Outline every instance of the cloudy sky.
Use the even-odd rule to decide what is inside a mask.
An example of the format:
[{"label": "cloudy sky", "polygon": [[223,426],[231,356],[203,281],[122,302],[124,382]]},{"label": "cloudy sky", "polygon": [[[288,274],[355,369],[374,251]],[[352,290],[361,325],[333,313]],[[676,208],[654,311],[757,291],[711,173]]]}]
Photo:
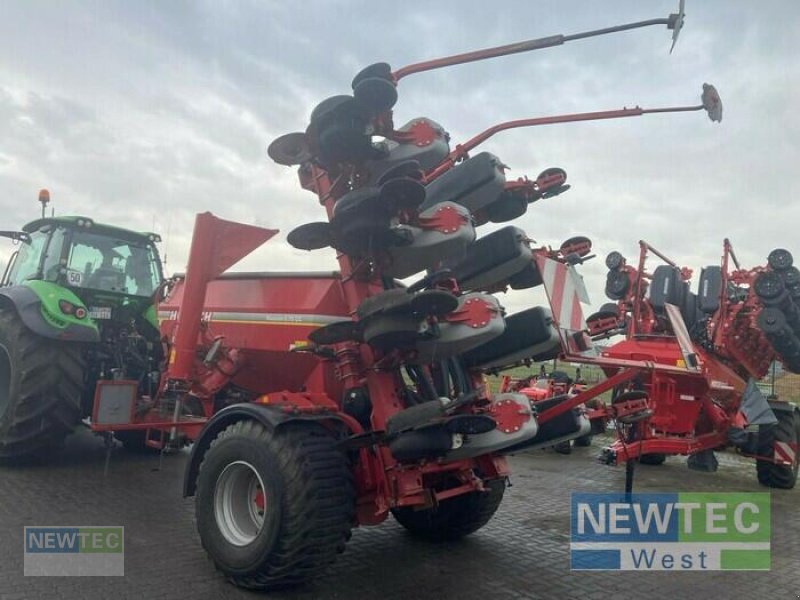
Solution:
[{"label": "cloudy sky", "polygon": [[[86,214],[108,222],[162,233],[170,272],[184,269],[194,214],[208,209],[225,218],[280,228],[282,233],[242,264],[247,269],[334,269],[332,253],[294,251],[284,240],[294,226],[323,217],[314,197],[299,189],[293,169],[273,164],[265,154],[268,143],[282,133],[304,129],[311,109],[326,96],[348,92],[351,78],[363,66],[383,60],[396,67],[433,57],[560,33],[567,34],[666,15],[676,10],[678,0],[545,0],[405,2],[232,0],[151,2],[4,0],[0,32],[0,229],[16,229],[38,214],[37,190],[47,186],[58,214]],[[594,304],[603,303],[604,255],[615,248],[632,258],[642,238],[691,268],[718,263],[723,236],[731,237],[742,263],[755,267],[777,245],[800,255],[800,183],[795,171],[800,163],[800,35],[800,5],[790,0],[764,2],[688,0],[686,25],[674,53],[669,55],[670,32],[660,26],[571,43],[565,46],[413,76],[401,82],[395,123],[426,115],[444,125],[458,142],[501,120],[635,106],[652,107],[698,103],[703,82],[715,83],[726,107],[722,124],[713,124],[700,112],[517,130],[501,134],[484,145],[511,166],[510,179],[558,165],[569,173],[570,193],[535,205],[516,223],[540,243],[556,245],[573,234],[589,235],[601,257],[583,268]],[[513,310],[539,299],[529,292],[505,299]]]}]

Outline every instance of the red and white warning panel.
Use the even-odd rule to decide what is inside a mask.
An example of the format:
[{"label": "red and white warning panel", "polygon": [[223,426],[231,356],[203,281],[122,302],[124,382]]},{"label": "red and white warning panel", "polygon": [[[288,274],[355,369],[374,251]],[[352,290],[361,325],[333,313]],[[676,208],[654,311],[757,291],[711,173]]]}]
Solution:
[{"label": "red and white warning panel", "polygon": [[564,349],[570,354],[580,354],[586,356],[596,356],[598,353],[586,332],[587,328],[581,305],[590,301],[582,278],[571,265],[539,255],[536,261],[550,305],[555,325],[559,331]]},{"label": "red and white warning panel", "polygon": [[795,461],[797,452],[797,444],[775,441],[774,444],[774,459],[777,464],[793,465]]}]

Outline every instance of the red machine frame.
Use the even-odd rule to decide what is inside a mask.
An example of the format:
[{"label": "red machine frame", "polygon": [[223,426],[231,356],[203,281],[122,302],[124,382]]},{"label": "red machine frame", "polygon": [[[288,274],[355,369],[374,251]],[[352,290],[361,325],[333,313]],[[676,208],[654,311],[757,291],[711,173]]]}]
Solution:
[{"label": "red machine frame", "polygon": [[[161,327],[169,348],[168,363],[155,399],[142,399],[146,410],[137,412],[135,420],[125,425],[92,423],[94,431],[145,429],[149,446],[163,447],[164,432],[169,431],[169,439],[196,439],[200,424],[217,414],[214,397],[225,385],[247,376],[249,345],[260,345],[267,333],[255,335],[238,347],[236,325],[214,319],[215,285],[222,286],[224,270],[277,233],[272,230],[223,221],[206,212],[197,216],[185,278],[160,302],[159,311],[167,314]],[[295,389],[260,389],[253,405],[270,405],[288,415],[317,419],[333,428],[343,427],[354,438],[366,433],[360,423],[342,410],[334,396],[348,387],[366,386],[372,402],[371,431],[382,432],[390,416],[401,410],[397,374],[385,368],[398,358],[389,352],[379,357],[366,343],[338,343],[330,356],[304,344],[309,333],[321,325],[304,312],[294,316],[310,318],[296,323],[282,322],[268,332],[284,344],[290,329],[295,342],[282,348],[283,356],[309,370],[305,380]],[[359,524],[375,524],[386,518],[389,508],[404,506],[425,507],[452,496],[483,488],[482,480],[475,476],[476,469],[487,480],[509,475],[505,457],[494,453],[456,461],[422,461],[417,464],[399,463],[385,445],[365,444],[357,449],[360,459],[355,465]],[[422,174],[422,183],[429,183],[468,157],[468,152],[499,131],[512,128],[601,119],[630,117],[654,113],[706,110],[713,121],[721,118],[721,101],[711,86],[705,86],[700,105],[653,109],[636,108],[509,121],[490,128],[454,149],[439,165]],[[357,307],[380,288],[378,275],[366,273],[367,268],[340,251],[337,255],[339,270],[326,295],[312,304],[325,315],[346,318],[355,315]],[[555,36],[412,65],[391,74],[392,86],[406,75],[450,65],[553,46],[563,42],[664,23],[677,35],[684,15],[679,15],[569,36]],[[335,202],[363,179],[356,166],[332,174],[313,160],[298,160],[301,187],[314,193],[331,221]],[[431,133],[421,126],[409,132],[395,132],[390,108],[377,113],[372,122],[374,135],[425,145]],[[564,184],[564,175],[546,173],[535,181],[523,179],[506,185],[525,189],[532,200],[540,198],[550,189]],[[473,386],[482,392],[474,410],[485,411],[489,400],[479,371],[470,374]],[[518,418],[499,409],[493,415],[500,430]],[[439,492],[434,482],[453,475],[460,483]],[[557,407],[537,415],[541,424],[570,408]],[[542,248],[536,255],[565,260],[556,252]],[[440,282],[443,289],[458,290],[456,281]],[[189,403],[201,406],[187,417],[185,410]],[[302,142],[297,154],[312,156]],[[301,291],[295,301],[304,306],[306,294]],[[150,439],[152,430],[160,431],[160,441]],[[466,314],[462,318],[473,319],[480,315]],[[586,400],[562,404],[577,405]]]},{"label": "red machine frame", "polygon": [[[762,267],[746,270],[741,268],[729,240],[725,238],[721,263],[722,290],[727,290],[729,282],[747,286],[750,292],[744,302],[732,303],[725,293],[721,294],[718,309],[707,325],[713,353],[691,342],[680,313],[676,310],[658,320],[645,295],[652,276],[646,269],[647,256],[654,255],[666,264],[677,268],[676,263],[644,241],[639,242],[640,249],[637,268],[622,265],[632,283],[626,296],[618,302],[621,314],[627,310],[631,315],[621,332],[626,338],[604,349],[598,354],[575,352],[569,338],[576,333],[558,324],[562,336],[563,360],[598,367],[606,374],[605,380],[573,396],[569,401],[541,413],[540,419],[546,420],[594,399],[611,390],[623,391],[634,382],[636,391],[592,413],[592,418],[614,419],[619,426],[616,439],[603,455],[609,464],[626,463],[648,454],[688,455],[729,446],[729,429],[743,429],[749,424],[740,409],[748,378],[763,379],[772,361],[777,359],[756,323],[758,300],[751,287],[755,277],[766,269]],[[793,465],[778,454],[764,456],[738,449],[742,455],[780,465]],[[618,319],[607,319],[588,326],[585,332],[596,335],[618,323]],[[682,268],[681,275],[685,281],[691,278],[692,270]],[[553,313],[558,316],[561,307],[553,304]],[[553,302],[552,290],[548,290],[548,298]],[[798,446],[793,447],[797,462]]]}]

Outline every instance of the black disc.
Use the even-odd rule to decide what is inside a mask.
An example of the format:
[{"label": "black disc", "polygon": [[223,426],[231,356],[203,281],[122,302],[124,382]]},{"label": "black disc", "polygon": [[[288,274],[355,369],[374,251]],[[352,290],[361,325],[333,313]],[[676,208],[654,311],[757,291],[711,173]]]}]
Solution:
[{"label": "black disc", "polygon": [[379,315],[371,318],[364,322],[364,339],[367,343],[375,348],[386,351],[394,349],[409,349],[413,347],[419,336],[419,320],[409,315]]},{"label": "black disc", "polygon": [[785,288],[783,281],[779,275],[774,272],[761,272],[756,278],[753,284],[755,292],[761,299],[770,300],[777,298],[784,292]]},{"label": "black disc", "polygon": [[343,95],[329,98],[318,105],[312,112],[311,120],[306,132],[308,143],[314,156],[322,166],[329,169],[338,164],[359,162],[380,157],[384,154],[372,143],[369,131],[369,116],[362,106],[352,97]]},{"label": "black disc", "polygon": [[581,257],[588,255],[592,249],[592,243],[589,237],[582,236],[574,236],[564,241],[559,248],[562,255],[577,254]]},{"label": "black disc", "polygon": [[487,415],[465,414],[451,416],[446,419],[444,424],[448,431],[452,433],[469,434],[474,435],[489,432],[496,428],[496,421]]},{"label": "black disc", "polygon": [[382,62],[378,62],[370,65],[361,70],[353,79],[351,85],[354,90],[358,83],[369,78],[381,78],[390,81],[392,80],[392,74],[391,67],[388,63]]},{"label": "black disc", "polygon": [[385,290],[375,295],[365,298],[359,305],[356,312],[359,319],[363,320],[368,317],[384,311],[390,311],[398,305],[409,303],[411,299],[410,295],[405,288],[394,288],[396,289]]},{"label": "black disc", "polygon": [[787,289],[793,289],[800,286],[800,270],[796,267],[792,266],[781,272],[781,275]]},{"label": "black disc", "polygon": [[376,77],[372,77],[361,80],[354,86],[353,91],[355,99],[361,106],[374,114],[380,114],[392,108],[396,102],[398,97],[396,86],[390,81],[386,79]]},{"label": "black disc", "polygon": [[786,319],[782,312],[776,308],[763,308],[757,318],[757,323],[760,329],[766,333],[772,334],[776,334],[784,332],[788,330]]},{"label": "black disc", "polygon": [[[612,304],[610,305],[603,305],[600,310],[592,314],[586,318],[586,323],[603,319],[615,318],[615,319],[619,317],[619,313],[616,304]],[[606,307],[611,305],[613,309]]]},{"label": "black disc", "polygon": [[543,192],[541,198],[546,199],[551,198],[561,194],[571,189],[571,185],[561,185],[553,188],[549,188]]},{"label": "black disc", "polygon": [[397,177],[399,178],[388,179],[381,187],[381,197],[390,205],[397,208],[415,208],[421,205],[424,201],[426,197],[425,187],[417,180],[407,177]]},{"label": "black disc", "polygon": [[790,252],[784,249],[775,249],[768,254],[768,263],[771,268],[778,271],[786,270],[793,265],[793,258]]},{"label": "black disc", "polygon": [[352,212],[348,211],[342,215],[338,215],[331,221],[335,234],[334,247],[348,255],[357,256],[383,251],[395,242],[389,216],[380,211],[357,210]]},{"label": "black disc", "polygon": [[613,251],[608,254],[605,260],[605,264],[609,270],[616,270],[624,264],[625,260],[623,256],[619,251]]},{"label": "black disc", "polygon": [[346,214],[353,215],[362,211],[376,209],[378,204],[384,206],[380,187],[373,186],[366,186],[361,188],[348,192],[339,199],[334,206],[333,212],[334,218],[343,218]]},{"label": "black disc", "polygon": [[305,250],[315,250],[333,245],[332,230],[330,224],[322,222],[314,222],[301,225],[290,232],[287,237],[289,244],[298,249]]},{"label": "black disc", "polygon": [[347,107],[354,104],[354,97],[347,95],[336,95],[328,98],[319,103],[312,111],[309,121],[312,124],[314,124],[330,114],[341,109],[343,107]]},{"label": "black disc", "polygon": [[379,186],[392,179],[404,177],[409,177],[415,180],[419,180],[422,175],[421,167],[419,162],[415,160],[408,160],[399,163],[389,168],[381,174],[377,181]]},{"label": "black disc", "polygon": [[330,345],[350,341],[355,341],[359,340],[361,335],[359,327],[357,323],[351,320],[342,320],[344,321],[335,322],[314,330],[308,334],[309,340],[319,345]]},{"label": "black disc", "polygon": [[606,296],[613,300],[619,300],[625,297],[630,285],[630,281],[627,273],[620,271],[608,271],[605,289]]},{"label": "black disc", "polygon": [[268,155],[276,163],[287,166],[299,165],[311,160],[312,156],[305,133],[301,132],[296,132],[283,135],[274,140],[268,147]]},{"label": "black disc", "polygon": [[548,178],[554,175],[558,175],[562,177],[562,184],[566,182],[567,176],[566,171],[557,167],[553,167],[543,170],[536,179],[539,180],[544,178]]},{"label": "black disc", "polygon": [[441,290],[426,290],[415,295],[410,304],[412,313],[422,316],[433,316],[440,317],[448,314],[454,311],[458,306],[458,299],[453,295],[448,292]]}]

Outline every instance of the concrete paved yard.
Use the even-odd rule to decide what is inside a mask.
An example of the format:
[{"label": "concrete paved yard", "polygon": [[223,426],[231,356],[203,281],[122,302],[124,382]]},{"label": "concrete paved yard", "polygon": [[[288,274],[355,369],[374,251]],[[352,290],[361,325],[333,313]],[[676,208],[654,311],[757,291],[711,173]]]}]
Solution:
[{"label": "concrete paved yard", "polygon": [[[326,577],[302,588],[268,595],[272,598],[372,600],[472,599],[551,598],[609,599],[613,597],[647,599],[763,598],[795,600],[800,597],[800,487],[791,491],[773,490],[772,570],[768,572],[684,572],[680,573],[576,572],[569,571],[569,495],[571,491],[620,491],[624,481],[624,469],[605,467],[594,460],[598,448],[577,448],[569,457],[542,450],[512,458],[513,482],[497,515],[484,529],[457,544],[434,546],[414,540],[391,519],[379,527],[356,530],[346,552]],[[49,463],[0,468],[0,600],[89,598],[150,600],[261,597],[235,588],[215,572],[200,545],[193,521],[193,501],[181,498],[181,482],[188,451],[165,457],[160,471],[158,457],[133,456],[115,448],[108,477],[103,477],[104,453],[101,441],[85,432],[70,437],[65,451]],[[125,578],[23,577],[23,529],[25,525],[125,525]],[[753,463],[722,453],[719,472],[708,475],[687,470],[684,459],[670,458],[664,466],[637,468],[636,491],[766,491],[756,483]]]}]

